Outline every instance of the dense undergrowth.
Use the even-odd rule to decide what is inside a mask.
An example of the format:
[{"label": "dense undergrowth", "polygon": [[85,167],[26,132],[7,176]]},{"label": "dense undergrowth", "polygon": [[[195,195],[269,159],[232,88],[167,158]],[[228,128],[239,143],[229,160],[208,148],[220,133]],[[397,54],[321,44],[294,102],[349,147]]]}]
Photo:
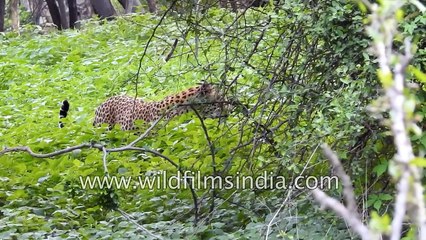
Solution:
[{"label": "dense undergrowth", "polygon": [[[391,199],[391,182],[384,174],[394,151],[383,127],[367,114],[366,107],[378,94],[374,63],[367,52],[368,40],[365,36],[362,23],[364,16],[354,5],[336,2],[330,5],[321,2],[314,7],[294,2],[284,6],[278,11],[270,9],[250,10],[240,15],[212,8],[202,16],[170,16],[155,30],[159,17],[144,15],[127,16],[108,22],[89,21],[79,29],[40,35],[29,25],[20,37],[7,34],[0,36],[0,147],[29,146],[36,152],[45,153],[84,143],[101,143],[110,148],[122,146],[138,138],[133,132],[123,132],[116,128],[111,131],[91,127],[95,108],[108,97],[119,94],[137,95],[146,101],[157,100],[203,81],[213,82],[222,88],[228,97],[242,103],[247,109],[238,108],[224,121],[208,119],[204,121],[211,143],[207,139],[200,120],[192,112],[159,126],[137,145],[155,150],[168,157],[182,169],[209,175],[261,175],[265,171],[275,176],[285,176],[289,183],[298,175],[328,176],[333,174],[327,162],[317,149],[320,143],[326,142],[336,150],[353,178],[359,200],[366,202],[365,209],[385,213]],[[52,158],[37,159],[23,152],[0,156],[0,238],[91,238],[140,238],[149,236],[115,210],[117,206],[147,229],[166,238],[214,238],[220,239],[255,238],[265,234],[266,226],[284,199],[289,197],[284,209],[278,216],[279,221],[272,226],[272,236],[287,239],[343,239],[352,237],[344,223],[328,213],[322,212],[307,198],[309,192],[263,189],[196,190],[198,213],[194,212],[193,194],[187,189],[138,189],[90,190],[81,188],[79,176],[104,176],[102,153],[96,149],[83,149]],[[109,174],[116,176],[146,176],[161,170],[176,175],[177,168],[162,158],[148,153],[122,152],[109,154],[107,158]],[[58,128],[59,106],[65,98],[72,104],[64,128]],[[410,31],[419,34],[423,16]],[[424,138],[418,138],[418,148],[423,150],[426,144]],[[178,43],[171,59],[166,61],[176,39]],[[417,59],[424,59],[424,49],[419,51]],[[338,197],[340,190],[334,189],[329,193]],[[418,109],[425,114],[424,105]]]}]

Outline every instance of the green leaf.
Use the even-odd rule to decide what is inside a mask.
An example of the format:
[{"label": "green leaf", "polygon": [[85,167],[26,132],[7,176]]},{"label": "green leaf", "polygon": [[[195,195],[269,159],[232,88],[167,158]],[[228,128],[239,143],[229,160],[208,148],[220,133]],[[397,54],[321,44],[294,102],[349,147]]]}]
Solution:
[{"label": "green leaf", "polygon": [[411,65],[408,66],[408,71],[413,74],[414,74],[415,77],[421,82],[425,84],[426,84],[426,74],[421,71],[417,68]]},{"label": "green leaf", "polygon": [[379,69],[377,72],[379,79],[383,87],[384,88],[386,89],[391,87],[393,84],[393,77],[391,72],[384,73]]},{"label": "green leaf", "polygon": [[391,218],[386,214],[382,216],[380,216],[376,213],[378,212],[373,211],[371,214],[370,227],[375,230],[382,233],[389,233],[391,229],[391,225],[390,227],[391,222]]},{"label": "green leaf", "polygon": [[373,168],[373,173],[374,171],[377,175],[377,177],[379,177],[384,173],[386,172],[388,165],[388,164],[389,163],[386,162],[382,163],[378,165]]},{"label": "green leaf", "polygon": [[426,158],[423,158],[417,157],[415,158],[410,161],[410,165],[411,164],[418,167],[426,167]]}]

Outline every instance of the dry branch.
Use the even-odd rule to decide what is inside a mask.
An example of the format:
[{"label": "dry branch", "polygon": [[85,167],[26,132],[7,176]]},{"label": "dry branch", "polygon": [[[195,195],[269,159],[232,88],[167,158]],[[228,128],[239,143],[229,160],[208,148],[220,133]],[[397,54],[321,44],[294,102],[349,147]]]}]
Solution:
[{"label": "dry branch", "polygon": [[317,189],[313,189],[312,193],[316,201],[320,203],[323,208],[331,209],[332,210],[349,224],[350,228],[354,231],[359,235],[360,235],[363,240],[372,240],[378,238],[373,237],[370,231],[367,226],[363,224],[361,220],[357,217],[358,213],[356,211],[355,213],[351,211],[341,203],[335,199],[329,196],[321,190]]},{"label": "dry branch", "polygon": [[333,211],[348,223],[350,228],[359,235],[362,239],[367,240],[377,239],[366,225],[362,221],[356,207],[356,201],[352,185],[352,182],[350,178],[346,173],[341,162],[336,155],[325,143],[322,147],[324,155],[327,157],[336,173],[339,178],[341,179],[343,188],[343,198],[345,199],[347,206],[344,205],[340,202],[333,198],[329,196],[320,189],[314,189],[312,192],[313,196],[318,203],[324,208],[330,209]]},{"label": "dry branch", "polygon": [[118,212],[120,212],[120,214],[130,222],[131,222],[139,229],[147,233],[147,234],[155,239],[159,239],[162,240],[163,238],[161,236],[153,234],[152,232],[148,230],[137,222],[137,221],[132,218],[129,214],[124,211],[120,209],[117,209]]}]

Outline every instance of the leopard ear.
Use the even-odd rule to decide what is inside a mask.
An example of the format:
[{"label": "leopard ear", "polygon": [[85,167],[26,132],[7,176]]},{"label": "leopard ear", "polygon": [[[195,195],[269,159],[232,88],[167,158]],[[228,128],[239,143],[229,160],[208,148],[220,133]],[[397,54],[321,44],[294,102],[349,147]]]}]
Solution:
[{"label": "leopard ear", "polygon": [[198,85],[202,88],[204,88],[208,85],[211,85],[209,83],[204,80],[200,82],[196,85]]},{"label": "leopard ear", "polygon": [[213,86],[210,84],[206,82],[205,82],[200,86],[199,90],[201,91],[199,91],[202,95],[209,94],[214,90]]},{"label": "leopard ear", "polygon": [[201,89],[206,90],[211,90],[213,88],[213,84],[209,83],[205,81],[201,83]]}]

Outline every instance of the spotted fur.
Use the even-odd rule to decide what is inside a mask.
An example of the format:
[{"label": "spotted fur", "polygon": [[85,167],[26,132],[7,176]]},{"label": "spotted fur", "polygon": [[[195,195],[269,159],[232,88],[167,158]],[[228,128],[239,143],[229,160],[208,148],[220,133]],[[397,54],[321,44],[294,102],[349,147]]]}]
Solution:
[{"label": "spotted fur", "polygon": [[169,119],[187,112],[194,109],[204,118],[215,118],[222,117],[222,111],[224,108],[224,98],[220,96],[215,88],[210,84],[204,83],[204,84],[190,88],[177,94],[166,96],[163,100],[154,102],[147,102],[128,96],[114,96],[108,99],[96,109],[93,125],[98,126],[103,123],[109,124],[109,129],[113,128],[115,124],[119,124],[122,130],[130,130],[134,129],[134,122],[137,120],[142,120],[146,122],[151,122],[156,120],[164,114]]}]

